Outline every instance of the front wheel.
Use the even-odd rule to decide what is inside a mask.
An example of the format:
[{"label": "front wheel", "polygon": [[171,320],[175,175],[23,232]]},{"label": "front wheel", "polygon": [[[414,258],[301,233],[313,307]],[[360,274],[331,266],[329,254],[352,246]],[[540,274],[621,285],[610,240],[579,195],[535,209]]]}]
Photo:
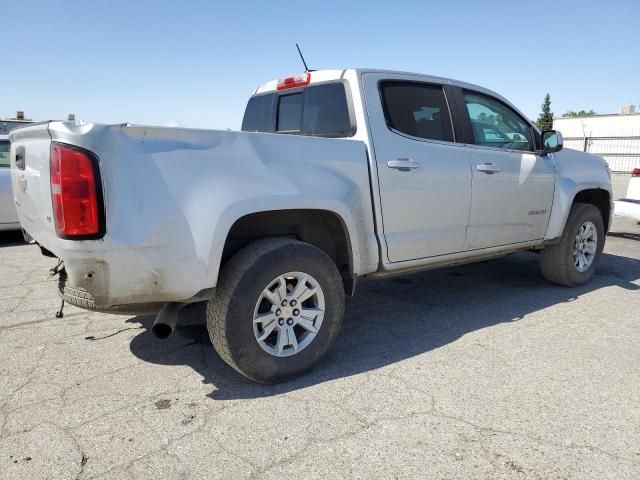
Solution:
[{"label": "front wheel", "polygon": [[277,383],[297,377],[312,368],[333,343],[340,329],[344,310],[344,292],[340,275],[334,262],[321,250],[309,244],[287,238],[271,238],[258,241],[241,250],[223,267],[214,298],[208,302],[207,323],[209,334],[215,349],[224,361],[244,376],[261,383]]},{"label": "front wheel", "polygon": [[580,203],[575,203],[571,208],[562,236],[557,244],[546,246],[541,253],[541,267],[544,277],[551,282],[567,286],[578,286],[584,284],[590,280],[596,268],[603,250],[605,239],[604,223],[599,209],[590,204]]}]

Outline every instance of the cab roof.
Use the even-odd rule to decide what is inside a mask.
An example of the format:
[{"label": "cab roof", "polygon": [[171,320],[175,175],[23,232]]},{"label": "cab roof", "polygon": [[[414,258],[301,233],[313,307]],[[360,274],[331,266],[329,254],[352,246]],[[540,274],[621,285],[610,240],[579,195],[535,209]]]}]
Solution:
[{"label": "cab roof", "polygon": [[[523,115],[525,115],[508,100],[496,92],[478,85],[449,78],[411,72],[391,70],[368,68],[348,68],[346,69],[328,69],[311,71],[309,81],[305,86],[344,78],[347,72],[354,72],[359,78],[362,74],[369,73],[388,75],[391,78],[396,75],[405,77],[409,76],[427,82],[442,84],[446,84],[472,90],[495,97],[503,101]],[[282,77],[279,79],[272,80],[256,88],[253,94],[254,95],[277,91],[278,89],[278,82],[288,77]]]},{"label": "cab roof", "polygon": [[[309,84],[319,83],[344,78],[345,74],[349,71],[355,72],[358,76],[365,73],[370,73],[387,74],[390,76],[397,75],[419,77],[435,83],[448,84],[455,85],[480,91],[486,91],[494,95],[500,96],[495,92],[491,91],[481,86],[449,78],[420,73],[396,70],[392,70],[368,68],[347,68],[345,69],[334,69],[312,70]],[[279,79],[274,79],[263,84],[255,89],[254,94],[267,93],[265,92],[276,91]]]}]

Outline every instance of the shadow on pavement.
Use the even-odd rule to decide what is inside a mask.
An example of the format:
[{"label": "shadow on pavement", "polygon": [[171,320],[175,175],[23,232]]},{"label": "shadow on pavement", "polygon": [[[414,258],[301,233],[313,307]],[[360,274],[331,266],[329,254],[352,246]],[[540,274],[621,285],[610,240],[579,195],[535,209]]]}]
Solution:
[{"label": "shadow on pavement", "polygon": [[470,332],[501,323],[518,321],[529,314],[562,302],[570,302],[589,292],[611,286],[632,290],[640,289],[633,281],[640,279],[640,260],[609,254],[603,255],[599,268],[589,284],[576,288],[567,288],[546,283],[540,272],[537,254],[527,252],[510,255],[497,260],[426,272],[395,278],[360,282],[356,296],[348,300],[343,327],[335,345],[314,370],[303,377],[287,383],[273,386],[258,385],[246,380],[225,364],[215,353],[211,346],[204,321],[204,304],[193,305],[186,310],[174,336],[167,341],[158,341],[150,332],[153,316],[130,318],[128,322],[141,324],[145,330],[132,340],[130,347],[134,355],[147,362],[166,365],[190,365],[204,377],[202,381],[216,387],[210,396],[215,399],[234,399],[270,396],[320,383],[377,369],[438,348],[452,342]]}]

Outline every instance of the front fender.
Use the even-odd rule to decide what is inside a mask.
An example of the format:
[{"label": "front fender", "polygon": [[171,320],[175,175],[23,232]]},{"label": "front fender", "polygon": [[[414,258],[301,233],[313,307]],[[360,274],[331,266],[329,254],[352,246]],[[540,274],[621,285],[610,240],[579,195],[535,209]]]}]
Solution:
[{"label": "front fender", "polygon": [[584,190],[599,189],[607,191],[612,199],[612,187],[605,160],[600,157],[583,152],[569,149],[564,149],[554,154],[556,168],[556,174],[554,194],[550,219],[544,240],[552,240],[561,236],[563,232],[571,207],[577,194]]}]

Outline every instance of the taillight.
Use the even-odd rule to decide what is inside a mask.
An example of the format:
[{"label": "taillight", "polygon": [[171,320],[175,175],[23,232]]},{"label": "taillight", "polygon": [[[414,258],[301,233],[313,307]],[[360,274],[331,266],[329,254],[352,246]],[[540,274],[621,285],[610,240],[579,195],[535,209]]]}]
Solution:
[{"label": "taillight", "polygon": [[632,171],[632,177],[640,177],[640,168],[634,168]]},{"label": "taillight", "polygon": [[102,235],[101,193],[97,168],[97,161],[93,155],[81,149],[58,143],[51,143],[50,169],[51,189],[54,222],[57,235],[64,238],[97,238]]},{"label": "taillight", "polygon": [[310,82],[311,76],[310,72],[305,72],[305,73],[287,77],[279,78],[277,84],[277,90],[281,90],[299,87],[308,85]]}]

